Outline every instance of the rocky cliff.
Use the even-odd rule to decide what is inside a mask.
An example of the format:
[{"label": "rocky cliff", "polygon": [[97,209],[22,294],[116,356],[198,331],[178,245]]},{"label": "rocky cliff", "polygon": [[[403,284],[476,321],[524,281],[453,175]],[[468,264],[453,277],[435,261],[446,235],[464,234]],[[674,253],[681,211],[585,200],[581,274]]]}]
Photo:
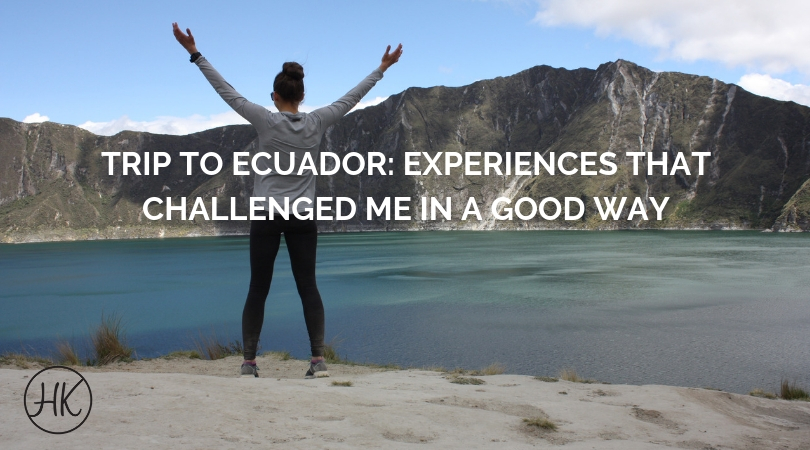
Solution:
[{"label": "rocky cliff", "polygon": [[[508,77],[485,80],[461,87],[410,88],[373,107],[354,112],[327,131],[320,150],[340,153],[377,151],[393,159],[393,176],[339,174],[318,177],[318,196],[349,196],[358,202],[358,215],[349,222],[321,222],[323,230],[370,229],[613,228],[690,228],[806,230],[810,227],[810,155],[807,140],[810,129],[810,108],[754,95],[739,87],[705,77],[672,72],[657,73],[621,60],[592,69],[569,70],[538,66]],[[189,197],[218,198],[220,207],[230,209],[230,197],[236,198],[237,212],[246,213],[253,177],[232,175],[232,152],[256,150],[256,135],[251,126],[228,126],[186,136],[168,136],[126,131],[111,137],[97,136],[76,127],[52,123],[26,124],[0,118],[0,234],[5,242],[32,239],[82,239],[102,237],[144,237],[245,232],[246,222],[146,220],[142,212],[143,201],[150,197]],[[466,175],[459,168],[446,175],[404,176],[404,152],[408,151],[441,152],[555,153],[592,151],[616,153],[617,172],[609,176],[564,176]],[[602,221],[591,201],[582,219],[575,221],[494,221],[487,206],[499,197],[639,197],[649,206],[649,198],[670,197],[662,221],[626,220]],[[454,220],[396,222],[380,220],[365,221],[365,197],[452,197]],[[103,151],[168,152],[174,163],[157,176],[108,175]],[[704,175],[697,175],[696,160],[688,160],[692,175],[633,174],[629,152],[651,152],[652,159],[661,160],[665,152],[673,162],[677,153],[708,152]],[[219,152],[227,169],[211,177],[199,171],[187,177],[182,151]],[[458,221],[469,197],[476,198],[485,220]]]}]

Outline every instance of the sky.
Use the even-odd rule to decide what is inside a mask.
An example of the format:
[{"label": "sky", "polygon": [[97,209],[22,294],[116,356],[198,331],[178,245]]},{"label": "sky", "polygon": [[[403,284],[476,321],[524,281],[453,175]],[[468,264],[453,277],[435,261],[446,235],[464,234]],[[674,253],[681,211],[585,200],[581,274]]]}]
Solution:
[{"label": "sky", "polygon": [[574,69],[624,59],[656,71],[675,71],[709,76],[765,96],[810,105],[810,2],[779,0],[761,1],[739,0],[550,0],[268,1],[213,1],[53,2],[31,0],[0,3],[0,116],[27,122],[51,121],[80,126],[98,134],[111,135],[125,129],[170,134],[185,134],[227,124],[246,123],[219,98],[171,34],[172,21],[193,31],[199,50],[245,98],[271,108],[272,81],[284,61],[299,61],[305,68],[306,97],[300,109],[308,111],[336,100],[377,67],[387,45],[403,44],[404,54],[359,106],[374,104],[411,86],[463,86],[482,79],[508,76],[539,64]]}]

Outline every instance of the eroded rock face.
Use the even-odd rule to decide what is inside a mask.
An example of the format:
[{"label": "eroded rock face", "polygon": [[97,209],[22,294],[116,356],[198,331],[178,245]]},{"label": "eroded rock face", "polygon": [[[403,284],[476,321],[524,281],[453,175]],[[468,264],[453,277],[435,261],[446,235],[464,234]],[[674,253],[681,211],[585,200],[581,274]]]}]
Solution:
[{"label": "eroded rock face", "polygon": [[777,218],[773,226],[773,231],[810,231],[810,180],[804,182],[800,188],[795,192],[782,209],[782,213]]},{"label": "eroded rock face", "polygon": [[[805,182],[810,178],[810,149],[807,143],[810,108],[753,95],[740,88],[705,77],[676,73],[657,73],[621,60],[592,69],[569,70],[538,66],[511,76],[481,81],[462,87],[411,88],[379,104],[350,114],[327,132],[320,148],[337,154],[383,152],[394,175],[335,175],[318,177],[318,196],[348,196],[358,203],[354,220],[321,222],[323,230],[366,229],[601,228],[739,228],[807,231],[810,200]],[[126,131],[111,137],[97,136],[76,127],[51,123],[25,124],[0,118],[0,232],[5,240],[17,240],[36,235],[45,239],[173,235],[245,232],[246,222],[146,220],[141,209],[147,197],[206,198],[217,197],[221,210],[230,210],[230,197],[236,198],[236,212],[244,215],[252,190],[253,176],[235,176],[231,170],[233,151],[254,151],[256,135],[251,126],[228,126],[186,136],[168,136]],[[434,155],[438,152],[496,152],[505,158],[507,153],[613,152],[618,169],[614,175],[487,175],[465,176],[461,167],[446,175],[405,176],[404,153],[416,151]],[[619,221],[602,221],[592,201],[585,201],[586,211],[580,220],[495,221],[488,207],[498,197],[548,198],[641,197],[651,213],[649,198],[671,197],[660,221],[627,220],[627,209]],[[102,151],[168,152],[174,162],[158,176],[107,175],[107,159],[100,156]],[[691,174],[633,174],[633,160],[627,152],[650,152],[656,161],[666,153],[671,164],[678,153],[709,152],[703,176],[697,174],[697,158],[688,159]],[[366,196],[382,201],[383,197],[413,197],[412,221],[366,220]],[[222,156],[225,170],[210,177],[198,170],[188,177],[180,151],[216,152]],[[418,197],[452,198],[453,220],[420,221]],[[476,199],[484,220],[459,220],[470,196]]]}]

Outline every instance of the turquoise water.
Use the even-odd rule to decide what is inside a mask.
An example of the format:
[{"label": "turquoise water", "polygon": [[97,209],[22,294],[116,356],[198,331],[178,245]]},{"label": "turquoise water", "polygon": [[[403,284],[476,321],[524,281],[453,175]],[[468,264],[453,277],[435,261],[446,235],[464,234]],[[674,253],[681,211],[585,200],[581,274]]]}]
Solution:
[{"label": "turquoise water", "polygon": [[[810,236],[748,232],[436,232],[321,234],[319,238],[318,278],[327,316],[327,340],[333,339],[342,354],[356,361],[477,368],[499,361],[512,373],[554,375],[563,367],[574,367],[581,375],[615,383],[650,383],[715,387],[744,393],[755,387],[772,388],[784,377],[810,385]],[[103,312],[121,315],[130,342],[140,356],[151,356],[182,348],[192,348],[194,337],[215,332],[221,338],[239,338],[241,311],[249,280],[247,237],[233,237],[0,245],[0,350],[50,352],[57,337],[84,346],[88,330],[98,323]],[[290,271],[286,248],[281,249],[269,298],[261,344],[264,350],[285,349],[302,358],[309,352],[300,304]]]}]

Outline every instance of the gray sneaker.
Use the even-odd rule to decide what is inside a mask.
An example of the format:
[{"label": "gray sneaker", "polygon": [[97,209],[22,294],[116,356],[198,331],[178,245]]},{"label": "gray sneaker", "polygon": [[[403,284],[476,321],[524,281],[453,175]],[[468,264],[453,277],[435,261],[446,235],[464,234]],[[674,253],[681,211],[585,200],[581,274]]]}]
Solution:
[{"label": "gray sneaker", "polygon": [[329,377],[329,374],[327,370],[327,367],[324,360],[320,360],[317,364],[310,363],[309,369],[305,375],[305,379],[311,379],[323,377]]},{"label": "gray sneaker", "polygon": [[241,377],[244,378],[259,377],[258,372],[258,366],[254,365],[243,363],[241,367]]}]

